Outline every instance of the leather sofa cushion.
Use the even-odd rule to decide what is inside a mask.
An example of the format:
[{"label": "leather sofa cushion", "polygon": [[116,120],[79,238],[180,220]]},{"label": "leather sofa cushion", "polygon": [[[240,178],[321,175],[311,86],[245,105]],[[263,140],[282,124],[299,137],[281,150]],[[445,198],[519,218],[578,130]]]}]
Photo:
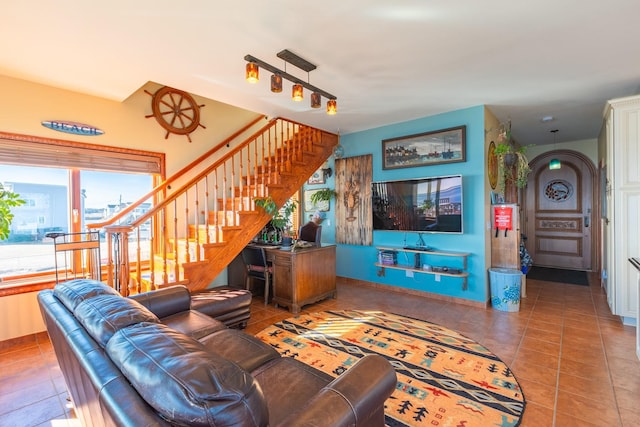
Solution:
[{"label": "leather sofa cushion", "polygon": [[189,310],[177,313],[167,317],[162,318],[162,323],[197,340],[220,330],[226,329],[226,326],[221,322],[211,318],[195,310]]},{"label": "leather sofa cushion", "polygon": [[162,324],[142,323],[117,331],[106,346],[107,353],[142,397],[162,416],[170,422],[178,425],[201,426],[266,426],[269,422],[268,410],[260,386],[248,373],[235,364],[215,354],[208,353],[201,343]]},{"label": "leather sofa cushion", "polygon": [[73,313],[78,304],[87,299],[89,299],[99,295],[120,295],[117,291],[103,283],[94,280],[84,279],[78,279],[60,283],[55,286],[54,291],[55,296]]},{"label": "leather sofa cushion", "polygon": [[143,306],[135,301],[123,297],[118,294],[114,295],[105,294],[103,295],[98,295],[80,302],[76,307],[75,312],[76,317],[87,331],[103,349],[116,331],[141,322],[160,323],[159,319],[151,312]]},{"label": "leather sofa cushion", "polygon": [[209,352],[215,353],[237,364],[246,371],[251,372],[270,361],[279,358],[280,354],[272,347],[254,336],[242,332],[234,329],[224,329],[217,332],[199,339],[199,340]]},{"label": "leather sofa cushion", "polygon": [[277,426],[293,412],[305,406],[319,391],[333,380],[331,376],[291,357],[280,357],[261,366],[252,372],[253,377],[260,385],[267,400],[271,425]]}]

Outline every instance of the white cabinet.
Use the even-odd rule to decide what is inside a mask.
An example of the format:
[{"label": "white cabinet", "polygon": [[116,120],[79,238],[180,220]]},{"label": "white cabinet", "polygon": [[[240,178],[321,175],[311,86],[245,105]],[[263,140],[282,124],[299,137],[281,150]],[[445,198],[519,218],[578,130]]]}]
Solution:
[{"label": "white cabinet", "polygon": [[623,317],[626,323],[637,317],[638,305],[638,294],[637,273],[628,260],[633,257],[640,257],[640,181],[640,99],[640,95],[608,101],[605,111],[605,120],[600,142],[602,171],[606,174],[605,188],[601,189],[604,195],[603,200],[603,279],[610,307],[613,313]]},{"label": "white cabinet", "polygon": [[[632,266],[638,271],[636,275],[636,286],[640,288],[640,258],[630,258],[629,261]],[[640,360],[640,325],[636,325],[636,355]],[[640,292],[639,297],[637,303],[640,308]]]}]

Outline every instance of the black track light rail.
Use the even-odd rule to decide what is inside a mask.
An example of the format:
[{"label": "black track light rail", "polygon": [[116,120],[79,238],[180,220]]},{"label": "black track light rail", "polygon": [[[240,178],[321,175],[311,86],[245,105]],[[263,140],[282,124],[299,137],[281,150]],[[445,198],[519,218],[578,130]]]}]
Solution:
[{"label": "black track light rail", "polygon": [[305,88],[313,92],[317,92],[326,98],[332,100],[336,100],[337,97],[298,78],[267,63],[263,61],[258,59],[251,55],[245,55],[244,60],[248,62],[252,62],[256,63],[260,67],[269,71],[275,74],[279,74],[280,75],[287,80],[294,83],[302,85]]}]

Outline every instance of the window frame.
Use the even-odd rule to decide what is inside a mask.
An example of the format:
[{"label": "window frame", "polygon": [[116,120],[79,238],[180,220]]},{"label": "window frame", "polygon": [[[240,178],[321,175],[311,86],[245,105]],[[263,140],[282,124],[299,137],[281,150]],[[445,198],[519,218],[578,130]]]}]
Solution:
[{"label": "window frame", "polygon": [[[63,167],[71,170],[70,213],[75,209],[80,209],[80,191],[79,184],[80,169],[116,172],[144,172],[155,176],[154,186],[165,179],[166,170],[165,159],[165,153],[95,144],[67,140],[4,132],[0,131],[0,157],[5,164],[52,167]],[[55,283],[55,274],[47,273],[36,273],[17,276],[13,276],[8,280],[0,281],[0,297],[5,296],[38,291],[52,287]]]}]

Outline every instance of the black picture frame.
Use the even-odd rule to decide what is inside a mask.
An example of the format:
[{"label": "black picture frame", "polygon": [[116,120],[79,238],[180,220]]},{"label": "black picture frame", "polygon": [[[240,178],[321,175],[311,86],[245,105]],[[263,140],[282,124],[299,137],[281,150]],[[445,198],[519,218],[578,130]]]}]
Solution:
[{"label": "black picture frame", "polygon": [[456,127],[382,140],[383,169],[394,169],[442,164],[447,163],[466,162],[466,125]]}]

